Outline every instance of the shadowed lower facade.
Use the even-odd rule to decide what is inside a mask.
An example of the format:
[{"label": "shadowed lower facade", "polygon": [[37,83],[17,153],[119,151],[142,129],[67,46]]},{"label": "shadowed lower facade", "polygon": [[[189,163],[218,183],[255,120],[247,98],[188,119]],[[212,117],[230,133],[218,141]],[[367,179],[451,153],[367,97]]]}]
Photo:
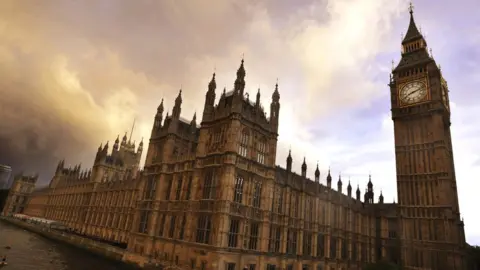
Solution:
[{"label": "shadowed lower facade", "polygon": [[[392,116],[394,122],[397,171],[398,203],[385,203],[382,194],[375,196],[372,178],[363,192],[338,176],[321,176],[317,165],[313,180],[307,178],[307,166],[304,159],[300,166],[300,174],[294,173],[292,155],[287,156],[285,167],[276,164],[278,128],[280,121],[280,95],[277,83],[273,88],[268,118],[260,102],[260,89],[254,99],[245,94],[245,69],[243,59],[237,72],[233,90],[223,89],[217,103],[215,73],[208,84],[203,113],[198,125],[196,114],[190,121],[181,117],[182,95],[180,90],[171,113],[164,116],[163,99],[158,107],[153,123],[144,170],[139,172],[138,166],[143,144],[136,150],[126,135],[120,144],[118,138],[110,155],[107,145],[98,149],[93,168],[82,173],[79,166],[67,169],[61,161],[49,187],[32,195],[25,213],[62,221],[79,232],[106,240],[124,243],[128,246],[125,259],[143,264],[155,263],[176,266],[181,269],[222,270],[255,269],[278,270],[360,269],[367,263],[385,260],[399,264],[404,269],[467,269],[465,254],[465,236],[458,206],[449,124],[450,116],[447,85],[432,56],[428,54],[425,38],[416,29],[412,11],[410,25],[402,45],[402,60],[392,72],[390,80]],[[320,184],[320,178],[326,179],[326,184]]]}]

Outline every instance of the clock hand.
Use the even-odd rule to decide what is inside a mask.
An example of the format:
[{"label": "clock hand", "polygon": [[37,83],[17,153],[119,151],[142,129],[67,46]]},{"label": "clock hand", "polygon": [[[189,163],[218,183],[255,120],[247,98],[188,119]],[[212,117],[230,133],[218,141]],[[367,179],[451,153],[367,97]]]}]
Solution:
[{"label": "clock hand", "polygon": [[419,89],[416,90],[410,93],[406,96],[404,97],[407,98],[415,93],[419,91]]}]

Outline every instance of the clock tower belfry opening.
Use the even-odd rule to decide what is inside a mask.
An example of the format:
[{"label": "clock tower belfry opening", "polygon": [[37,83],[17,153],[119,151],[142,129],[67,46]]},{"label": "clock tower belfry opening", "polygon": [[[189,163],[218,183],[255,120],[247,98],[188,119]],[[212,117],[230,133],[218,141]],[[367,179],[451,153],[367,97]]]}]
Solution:
[{"label": "clock tower belfry opening", "polygon": [[463,250],[466,246],[463,221],[461,221],[456,183],[450,127],[450,110],[447,83],[433,57],[428,51],[427,42],[415,23],[412,4],[409,6],[410,22],[407,32],[402,41],[401,61],[393,68],[390,78],[391,109],[394,126],[396,166],[400,232],[402,251],[402,266],[406,269],[465,269]]}]

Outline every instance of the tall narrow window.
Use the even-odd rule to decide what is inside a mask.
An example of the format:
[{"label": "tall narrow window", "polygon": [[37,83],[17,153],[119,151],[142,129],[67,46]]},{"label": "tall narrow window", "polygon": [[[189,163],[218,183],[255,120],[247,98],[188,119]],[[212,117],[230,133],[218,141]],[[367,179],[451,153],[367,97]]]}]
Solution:
[{"label": "tall narrow window", "polygon": [[254,182],[253,199],[252,206],[255,208],[260,208],[261,198],[261,182],[257,181]]},{"label": "tall narrow window", "polygon": [[234,192],[234,202],[238,203],[242,203],[243,189],[244,180],[242,176],[238,175],[237,176],[235,181]]},{"label": "tall narrow window", "polygon": [[246,157],[247,157],[248,153],[248,147],[249,135],[247,131],[245,130],[241,133],[239,145],[239,149],[238,151],[241,156]]},{"label": "tall narrow window", "polygon": [[210,242],[211,222],[211,216],[201,215],[198,220],[197,229],[196,242],[200,243],[209,244]]},{"label": "tall narrow window", "polygon": [[332,259],[336,259],[337,257],[337,239],[335,237],[331,237],[330,242],[330,258]]},{"label": "tall narrow window", "polygon": [[287,234],[287,254],[291,254],[295,255],[297,252],[297,231],[293,229],[288,229]]},{"label": "tall narrow window", "polygon": [[236,270],[236,266],[235,268],[236,264],[234,263],[226,263],[226,270]]},{"label": "tall narrow window", "polygon": [[266,150],[266,141],[262,139],[261,140],[257,142],[257,162],[262,163],[260,164],[265,164]]},{"label": "tall narrow window", "polygon": [[239,220],[235,219],[231,219],[229,231],[228,236],[228,247],[237,247],[238,242],[239,224],[240,223]]},{"label": "tall narrow window", "polygon": [[186,223],[186,216],[184,213],[182,220],[181,227],[180,225],[179,239],[182,240],[184,239],[184,235]]},{"label": "tall narrow window", "polygon": [[153,200],[155,196],[156,184],[155,177],[152,175],[148,177],[148,178],[145,185],[144,195],[144,199],[147,200]]},{"label": "tall narrow window", "polygon": [[303,236],[303,255],[308,256],[310,256],[312,252],[312,233],[308,231],[304,231]]},{"label": "tall narrow window", "polygon": [[249,244],[248,248],[252,250],[257,250],[257,246],[259,233],[259,224],[257,223],[252,223],[250,226],[250,233],[249,240]]},{"label": "tall narrow window", "polygon": [[279,196],[277,208],[277,213],[282,214],[283,212],[283,204],[284,194],[284,190],[281,188],[280,188],[278,197]]},{"label": "tall narrow window", "polygon": [[216,183],[215,174],[213,170],[210,169],[206,172],[204,180],[204,185],[203,190],[202,199],[214,199],[215,197],[215,185]]},{"label": "tall narrow window", "polygon": [[[348,254],[347,253],[347,241],[344,239],[342,239],[341,242],[341,256],[342,258],[340,259],[347,259]],[[380,254],[379,261],[381,258],[381,251]]]},{"label": "tall narrow window", "polygon": [[319,233],[317,236],[317,257],[322,258],[325,256],[325,240],[324,235]]},{"label": "tall narrow window", "polygon": [[159,218],[160,222],[158,228],[159,228],[158,232],[158,236],[161,237],[163,237],[165,224],[165,216],[163,213]]},{"label": "tall narrow window", "polygon": [[167,181],[168,185],[167,183],[167,188],[165,192],[166,192],[165,195],[165,200],[170,200],[170,195],[172,187],[173,178],[172,175],[168,175],[167,178],[168,180]]},{"label": "tall narrow window", "polygon": [[139,233],[147,233],[147,229],[149,218],[149,212],[146,210],[142,210],[140,216],[139,230],[138,228]]},{"label": "tall narrow window", "polygon": [[191,190],[192,185],[193,177],[190,175],[187,186],[186,195],[185,193],[185,198],[186,200],[190,200]]},{"label": "tall narrow window", "polygon": [[180,198],[182,188],[183,176],[181,175],[179,175],[177,185],[176,191],[175,200],[179,200]]},{"label": "tall narrow window", "polygon": [[175,230],[176,216],[171,216],[170,224],[169,233],[168,237],[170,238],[174,238]]}]

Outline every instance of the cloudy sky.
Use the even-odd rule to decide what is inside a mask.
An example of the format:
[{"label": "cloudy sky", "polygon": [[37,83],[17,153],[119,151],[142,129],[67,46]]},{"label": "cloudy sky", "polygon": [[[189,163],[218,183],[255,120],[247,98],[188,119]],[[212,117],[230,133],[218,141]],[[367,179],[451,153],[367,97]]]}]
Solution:
[{"label": "cloudy sky", "polygon": [[[388,202],[396,197],[395,173],[393,149],[393,127],[389,112],[388,79],[392,60],[399,61],[401,34],[408,26],[407,0],[256,0],[157,0],[132,1],[128,0],[72,1],[58,0],[1,0],[0,7],[0,162],[10,164],[15,170],[39,171],[43,181],[48,181],[58,160],[66,157],[66,163],[91,166],[97,146],[130,129],[133,119],[137,118],[137,127],[133,135],[137,142],[142,137],[148,138],[156,108],[163,97],[166,101],[166,108],[170,110],[179,89],[184,88],[182,116],[187,118],[202,110],[206,88],[212,73],[216,69],[218,90],[233,87],[236,70],[244,53],[247,76],[247,89],[251,94],[261,87],[262,101],[267,108],[277,77],[281,94],[280,131],[277,164],[284,165],[288,147],[292,148],[295,168],[299,171],[302,158],[306,155],[310,177],[318,160],[324,177],[329,165],[336,178],[341,171],[343,179],[351,179],[352,185],[364,187],[371,172],[377,194],[382,190]],[[480,220],[476,215],[475,200],[478,196],[480,168],[480,145],[476,140],[480,131],[479,104],[480,92],[475,88],[480,82],[480,17],[475,16],[475,0],[435,1],[435,6],[428,6],[432,1],[416,0],[415,17],[447,79],[451,91],[454,145],[461,209],[465,218],[467,237],[470,242],[480,244]]]}]

